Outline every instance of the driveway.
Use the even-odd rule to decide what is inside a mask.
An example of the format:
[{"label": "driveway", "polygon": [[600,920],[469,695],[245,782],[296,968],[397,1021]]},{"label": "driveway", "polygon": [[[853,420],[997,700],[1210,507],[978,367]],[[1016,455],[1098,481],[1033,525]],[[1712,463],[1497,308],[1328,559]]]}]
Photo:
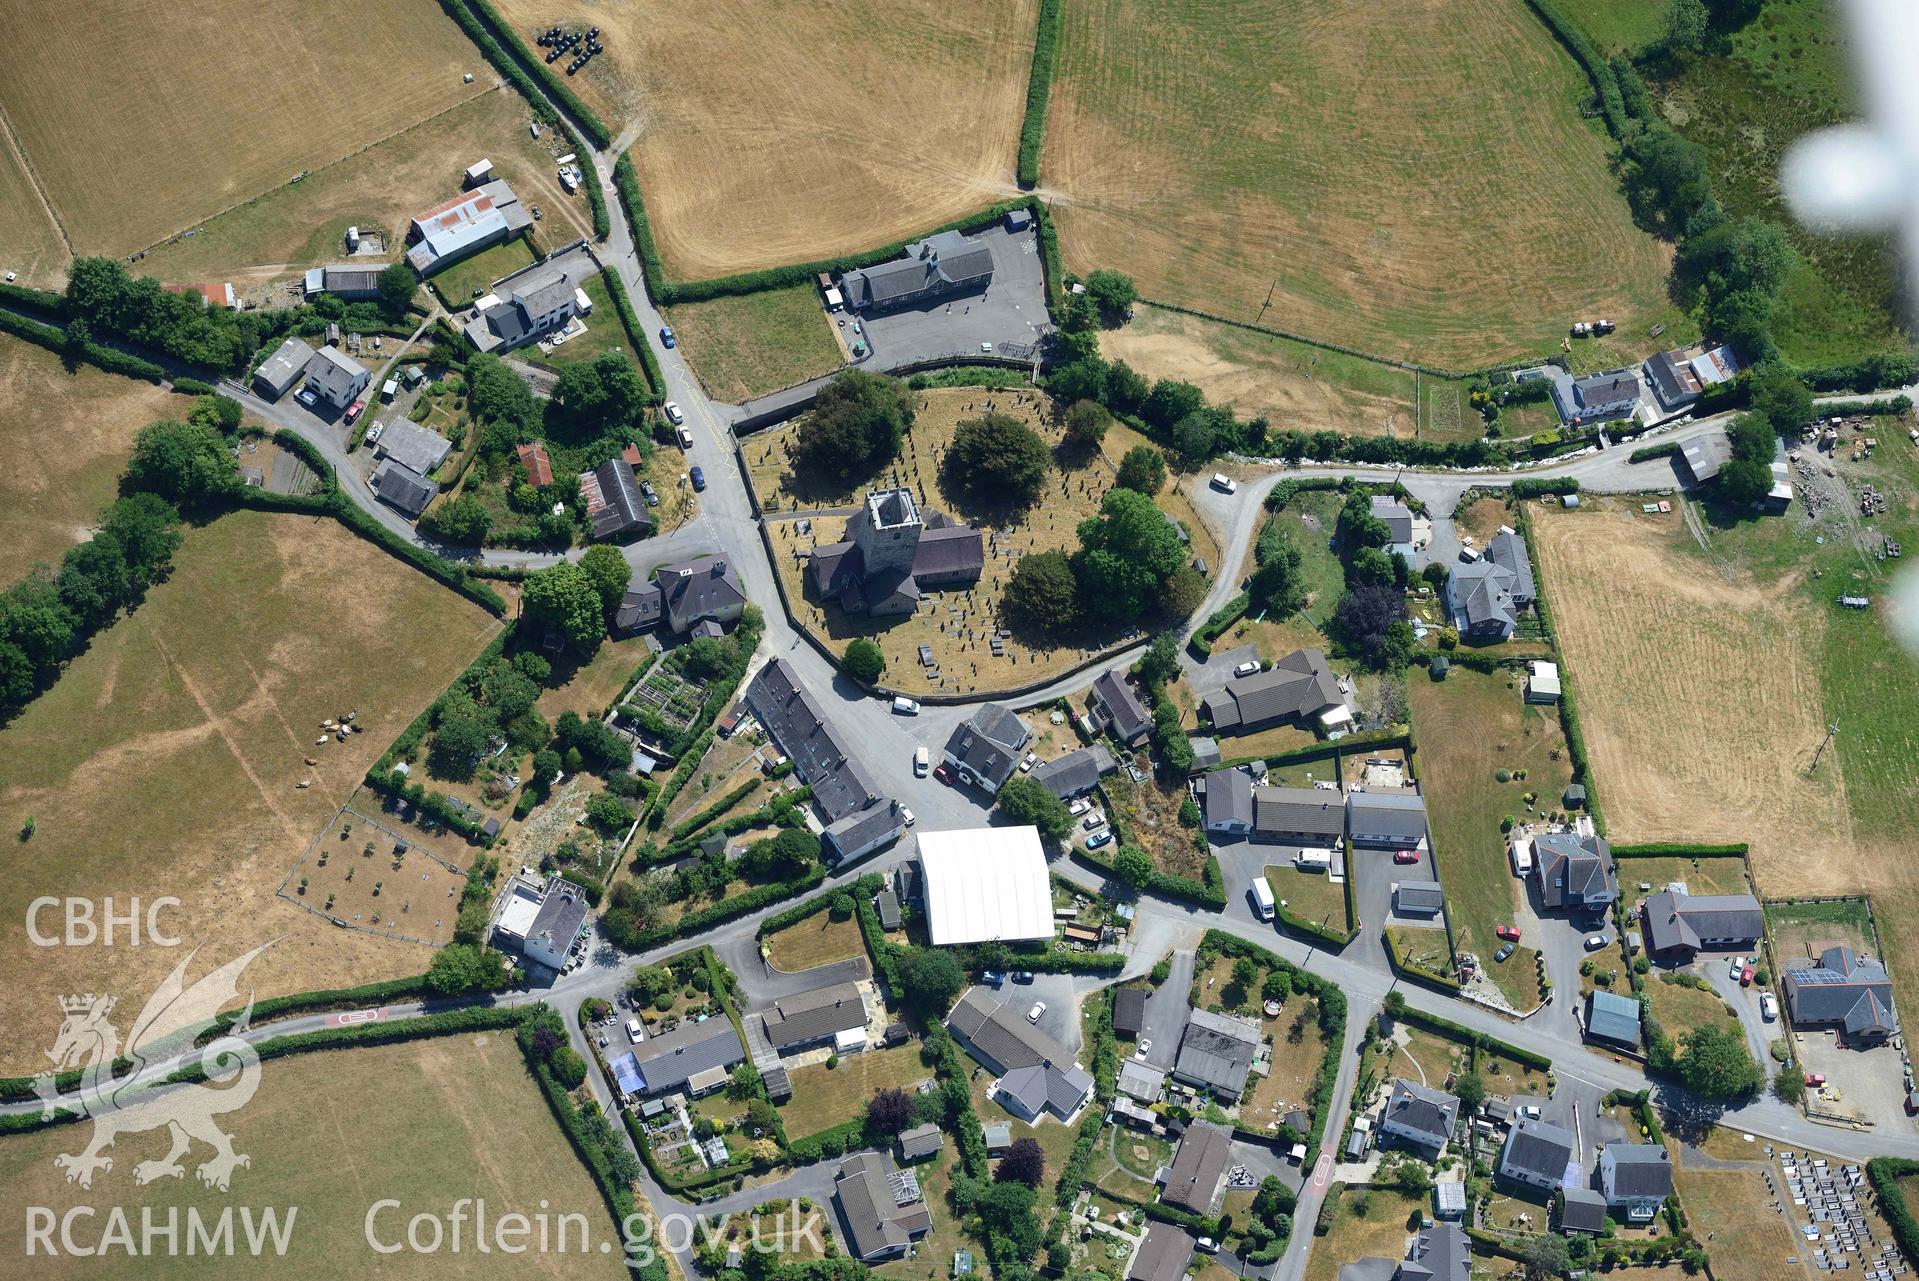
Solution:
[{"label": "driveway", "polygon": [[1201,699],[1225,686],[1233,677],[1234,668],[1242,662],[1260,659],[1256,645],[1248,644],[1228,650],[1215,652],[1204,664],[1196,666],[1187,672],[1188,681],[1197,696]]},{"label": "driveway", "polygon": [[1775,1065],[1770,1058],[1770,1043],[1782,1034],[1783,1019],[1768,1023],[1764,1020],[1759,1007],[1759,998],[1763,989],[1756,984],[1744,989],[1730,974],[1728,958],[1720,957],[1702,961],[1705,976],[1721,999],[1735,1010],[1746,1036],[1748,1046],[1756,1062],[1769,1073]]}]

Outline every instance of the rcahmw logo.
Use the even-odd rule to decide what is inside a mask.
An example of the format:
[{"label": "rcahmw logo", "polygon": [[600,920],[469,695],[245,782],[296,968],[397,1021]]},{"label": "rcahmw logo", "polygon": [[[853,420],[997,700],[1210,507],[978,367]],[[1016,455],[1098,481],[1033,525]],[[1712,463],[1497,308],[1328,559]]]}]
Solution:
[{"label": "rcahmw logo", "polygon": [[210,1217],[196,1207],[140,1207],[136,1221],[123,1206],[101,1208],[83,1204],[58,1213],[49,1207],[27,1207],[26,1254],[30,1257],[49,1256],[98,1257],[116,1255],[141,1258],[250,1255],[285,1256],[299,1207],[238,1207],[239,1234],[235,1233],[236,1207],[226,1206]]},{"label": "rcahmw logo", "polygon": [[[114,1160],[106,1152],[123,1135],[165,1129],[171,1145],[162,1157],[139,1161],[132,1169],[136,1184],[184,1176],[182,1160],[198,1141],[212,1152],[195,1170],[204,1185],[225,1192],[235,1171],[252,1163],[215,1119],[244,1106],[257,1090],[261,1060],[245,1037],[252,1007],[251,998],[228,1030],[200,1050],[199,1063],[208,1084],[165,1085],[166,1079],[186,1061],[148,1062],[154,1048],[191,1041],[225,1005],[237,998],[239,974],[270,942],[231,961],[188,986],[184,976],[198,949],[181,961],[143,1007],[124,1046],[110,1018],[115,1000],[92,994],[62,998],[63,1023],[49,1056],[54,1068],[33,1080],[45,1120],[63,1111],[93,1121],[92,1139],[82,1150],[53,1158],[69,1182],[90,1189],[97,1174],[113,1170]],[[59,1074],[78,1069],[78,1089],[62,1093]],[[124,1055],[131,1065],[123,1075],[114,1075],[115,1060]]]}]

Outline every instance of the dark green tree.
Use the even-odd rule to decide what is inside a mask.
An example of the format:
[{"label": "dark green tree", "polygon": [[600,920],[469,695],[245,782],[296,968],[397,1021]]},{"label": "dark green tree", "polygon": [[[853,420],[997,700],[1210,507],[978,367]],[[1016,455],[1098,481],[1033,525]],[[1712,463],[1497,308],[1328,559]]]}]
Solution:
[{"label": "dark green tree", "polygon": [[224,502],[240,488],[235,460],[219,430],[208,426],[161,419],[139,431],[121,483],[126,490],[151,492],[183,507],[202,507]]},{"label": "dark green tree", "polygon": [[491,517],[486,508],[471,494],[463,494],[458,497],[432,506],[419,518],[418,527],[423,535],[449,543],[465,546],[478,546],[483,544],[490,529]]},{"label": "dark green tree", "polygon": [[1165,482],[1166,468],[1164,456],[1158,448],[1146,443],[1129,449],[1123,457],[1117,470],[1116,486],[1151,496],[1157,496]]},{"label": "dark green tree", "polygon": [[1073,404],[1064,415],[1065,440],[1071,445],[1084,449],[1096,449],[1103,441],[1112,421],[1111,416],[1103,406],[1093,400],[1080,400]]},{"label": "dark green tree", "polygon": [[1151,879],[1155,870],[1152,859],[1135,845],[1127,844],[1121,846],[1114,859],[1114,875],[1125,884],[1135,889],[1143,888]]},{"label": "dark green tree", "polygon": [[1019,420],[1003,414],[990,412],[978,418],[963,420],[956,427],[954,438],[941,461],[941,473],[948,489],[972,494],[976,501],[1016,507],[1030,505],[1040,494],[1051,466],[1050,452],[1041,437]]},{"label": "dark green tree", "polygon": [[1090,273],[1085,282],[1086,293],[1107,323],[1120,323],[1133,306],[1137,298],[1137,289],[1131,277],[1115,271],[1100,269]]},{"label": "dark green tree", "polygon": [[861,477],[896,456],[904,434],[914,420],[915,396],[905,385],[892,378],[849,369],[822,388],[811,412],[801,422],[796,446],[803,465],[843,481]]},{"label": "dark green tree", "polygon": [[522,596],[524,617],[536,627],[552,626],[559,629],[573,648],[584,654],[594,653],[605,634],[604,604],[593,581],[579,565],[563,562],[530,574],[523,583]]},{"label": "dark green tree", "polygon": [[1073,829],[1074,821],[1066,805],[1043,784],[1028,775],[1016,775],[1001,787],[997,796],[997,808],[1011,823],[1035,825],[1043,838],[1057,841],[1064,840]]},{"label": "dark green tree", "polygon": [[377,282],[381,306],[390,316],[397,317],[403,315],[411,304],[417,283],[412,269],[403,262],[396,262],[381,270]]},{"label": "dark green tree", "polygon": [[597,592],[604,608],[610,611],[618,606],[632,578],[632,571],[618,548],[602,544],[590,547],[582,554],[579,564]]},{"label": "dark green tree", "polygon": [[1009,620],[1044,635],[1057,636],[1070,631],[1078,620],[1078,584],[1071,564],[1065,552],[1050,550],[1026,554],[1015,565],[1003,594],[1002,603]]},{"label": "dark green tree", "polygon": [[901,981],[908,1001],[927,1019],[936,1021],[944,1018],[966,982],[966,975],[952,955],[944,950],[920,947],[907,952],[900,965]]},{"label": "dark green tree", "polygon": [[857,637],[849,642],[844,653],[843,664],[844,670],[855,679],[870,684],[878,679],[885,667],[884,655],[877,644],[865,637]]}]

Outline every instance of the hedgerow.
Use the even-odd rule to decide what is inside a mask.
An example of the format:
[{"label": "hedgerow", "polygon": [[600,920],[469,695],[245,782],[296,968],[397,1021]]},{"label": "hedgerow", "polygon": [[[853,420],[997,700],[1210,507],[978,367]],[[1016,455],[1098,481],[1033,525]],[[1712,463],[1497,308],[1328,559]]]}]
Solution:
[{"label": "hedgerow", "polygon": [[1063,17],[1063,0],[1041,0],[1035,46],[1030,71],[1025,113],[1022,125],[1017,168],[1017,180],[1022,187],[1029,189],[1037,185],[1051,85],[1056,70]]}]

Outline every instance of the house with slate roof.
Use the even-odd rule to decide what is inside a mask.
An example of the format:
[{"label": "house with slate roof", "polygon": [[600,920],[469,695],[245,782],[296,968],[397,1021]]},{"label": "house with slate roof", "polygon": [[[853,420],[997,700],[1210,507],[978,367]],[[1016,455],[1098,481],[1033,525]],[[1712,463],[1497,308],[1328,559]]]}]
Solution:
[{"label": "house with slate roof", "polygon": [[992,252],[988,243],[949,229],[907,246],[906,257],[841,274],[841,288],[849,310],[879,313],[989,287],[995,267]]},{"label": "house with slate roof", "polygon": [[1508,640],[1516,627],[1519,615],[1533,606],[1537,598],[1536,582],[1525,542],[1516,532],[1503,530],[1491,539],[1479,560],[1454,565],[1447,579],[1446,608],[1462,637],[1481,644]]},{"label": "house with slate roof", "polygon": [[636,1094],[651,1095],[690,1089],[693,1077],[717,1068],[726,1073],[746,1057],[740,1038],[729,1018],[717,1017],[698,1022],[684,1021],[675,1030],[644,1040],[620,1059],[628,1063],[640,1085]]},{"label": "house with slate roof", "polygon": [[1581,1233],[1594,1236],[1603,1234],[1607,1215],[1606,1198],[1600,1193],[1584,1186],[1569,1186],[1563,1189],[1559,1226],[1562,1233]]},{"label": "house with slate roof", "polygon": [[1470,1242],[1459,1222],[1443,1218],[1429,1227],[1422,1226],[1409,1245],[1404,1259],[1397,1262],[1375,1256],[1363,1257],[1339,1267],[1338,1281],[1470,1281],[1472,1265]]},{"label": "house with slate roof", "polygon": [[1653,959],[1668,963],[1689,961],[1701,951],[1746,951],[1764,935],[1765,921],[1762,906],[1751,894],[1695,896],[1669,889],[1649,896],[1642,905],[1643,938]]},{"label": "house with slate roof", "polygon": [[1385,790],[1358,790],[1348,793],[1346,803],[1348,833],[1355,846],[1400,849],[1418,849],[1426,847],[1428,832],[1427,814],[1423,798],[1414,788]]},{"label": "house with slate roof", "polygon": [[1226,1127],[1204,1120],[1194,1120],[1180,1139],[1161,1192],[1160,1201],[1202,1216],[1210,1215],[1231,1153],[1231,1132]]},{"label": "house with slate roof", "polygon": [[883,800],[845,816],[827,826],[821,834],[829,866],[837,867],[861,859],[897,839],[905,829],[904,814],[898,800]]},{"label": "house with slate roof", "polygon": [[967,721],[954,728],[942,750],[942,761],[956,771],[961,779],[994,795],[1011,776],[1033,736],[1031,731],[1012,709],[996,703],[983,704]]},{"label": "house with slate roof", "polygon": [[1031,1123],[1047,1111],[1063,1122],[1072,1120],[1092,1095],[1093,1080],[1058,1041],[977,986],[967,990],[948,1017],[947,1027],[972,1057],[1002,1078],[994,1085],[994,1097],[1010,1111]]},{"label": "house with slate roof", "polygon": [[1370,497],[1371,514],[1386,526],[1390,541],[1384,549],[1389,555],[1398,554],[1411,561],[1415,553],[1415,517],[1410,508],[1396,496],[1375,494]]},{"label": "house with slate roof", "polygon": [[806,586],[816,599],[836,601],[848,615],[895,616],[910,614],[917,608],[923,588],[966,586],[977,581],[984,568],[984,546],[979,531],[936,512],[921,513],[909,489],[875,490],[848,521],[841,542],[813,550],[806,573]]},{"label": "house with slate roof", "polygon": [[1203,778],[1203,821],[1209,835],[1231,838],[1249,835],[1253,831],[1254,815],[1254,786],[1251,775],[1241,768],[1214,771]]},{"label": "house with slate roof", "polygon": [[1631,369],[1618,369],[1598,372],[1575,378],[1555,368],[1553,373],[1551,397],[1563,424],[1570,426],[1586,426],[1629,416],[1637,409],[1641,394],[1641,385],[1637,372]]},{"label": "house with slate roof", "polygon": [[509,282],[500,282],[506,294],[465,324],[463,332],[478,351],[495,354],[517,348],[567,326],[576,314],[577,283],[562,269],[543,265],[526,271]]},{"label": "house with slate roof", "polygon": [[1599,1182],[1608,1210],[1632,1224],[1642,1224],[1652,1220],[1674,1188],[1673,1164],[1664,1145],[1611,1142],[1602,1147],[1598,1168]]},{"label": "house with slate roof", "polygon": [[1343,798],[1337,791],[1315,788],[1261,786],[1253,789],[1254,818],[1252,836],[1255,841],[1320,846],[1336,845],[1345,833],[1346,810]]},{"label": "house with slate roof", "polygon": [[776,1000],[771,1009],[761,1015],[767,1040],[781,1055],[794,1053],[808,1047],[835,1041],[843,1033],[864,1030],[868,1021],[864,998],[857,984],[845,982],[811,990]]},{"label": "house with slate roof", "polygon": [[1452,1094],[1403,1079],[1396,1078],[1379,1122],[1379,1133],[1401,1140],[1430,1160],[1435,1160],[1451,1137],[1457,1121],[1460,1100]]},{"label": "house with slate roof", "polygon": [[380,499],[416,521],[439,491],[437,483],[426,479],[391,460],[385,460],[376,467],[369,481],[370,488]]},{"label": "house with slate roof", "polygon": [[1548,910],[1591,912],[1607,907],[1619,898],[1619,887],[1613,867],[1610,847],[1603,837],[1566,832],[1552,832],[1533,837],[1535,877],[1543,906]]},{"label": "house with slate roof", "polygon": [[670,630],[677,633],[690,631],[698,622],[709,621],[723,625],[738,621],[748,598],[729,558],[719,555],[709,555],[658,567],[653,580],[660,586],[664,618]]},{"label": "house with slate roof", "polygon": [[1118,765],[1105,745],[1096,743],[1035,767],[1031,776],[1063,801],[1090,792],[1102,777],[1115,771]]},{"label": "house with slate roof", "polygon": [[1234,679],[1202,700],[1201,706],[1217,734],[1248,734],[1289,721],[1330,726],[1350,719],[1350,713],[1322,651],[1304,648],[1281,659],[1269,669],[1253,675]]},{"label": "house with slate roof", "polygon": [[1787,967],[1782,977],[1788,1007],[1794,1027],[1831,1027],[1842,1033],[1846,1042],[1871,1044],[1884,1041],[1898,1031],[1890,979],[1885,968],[1879,961],[1862,957],[1846,945],[1827,946],[1814,964]]},{"label": "house with slate roof", "polygon": [[1509,1130],[1496,1167],[1500,1176],[1528,1186],[1548,1191],[1556,1190],[1567,1182],[1568,1166],[1575,1164],[1577,1144],[1574,1134],[1560,1126],[1532,1118],[1521,1118]]},{"label": "house with slate roof", "polygon": [[811,788],[814,802],[830,824],[883,799],[868,772],[848,752],[811,693],[804,688],[795,669],[783,659],[777,659],[763,667],[748,686],[747,706],[781,751],[793,760],[798,777]]},{"label": "house with slate roof", "polygon": [[1089,706],[1102,726],[1109,728],[1119,740],[1129,746],[1137,746],[1151,731],[1153,724],[1150,714],[1129,683],[1117,672],[1107,671],[1094,682],[1089,698]]},{"label": "house with slate roof", "polygon": [[841,1166],[835,1179],[833,1196],[850,1256],[867,1263],[903,1256],[914,1241],[931,1230],[930,1212],[920,1194],[917,1180],[901,1171],[897,1175],[881,1155],[868,1152],[852,1158]]},{"label": "house with slate roof", "polygon": [[1181,1281],[1190,1266],[1197,1242],[1190,1232],[1168,1223],[1153,1221],[1148,1224],[1147,1229],[1126,1272],[1125,1281]]},{"label": "house with slate roof", "polygon": [[1172,1074],[1176,1080],[1195,1088],[1206,1089],[1228,1100],[1237,1100],[1243,1092],[1252,1062],[1262,1042],[1259,1027],[1246,1021],[1200,1009],[1190,1011]]}]

